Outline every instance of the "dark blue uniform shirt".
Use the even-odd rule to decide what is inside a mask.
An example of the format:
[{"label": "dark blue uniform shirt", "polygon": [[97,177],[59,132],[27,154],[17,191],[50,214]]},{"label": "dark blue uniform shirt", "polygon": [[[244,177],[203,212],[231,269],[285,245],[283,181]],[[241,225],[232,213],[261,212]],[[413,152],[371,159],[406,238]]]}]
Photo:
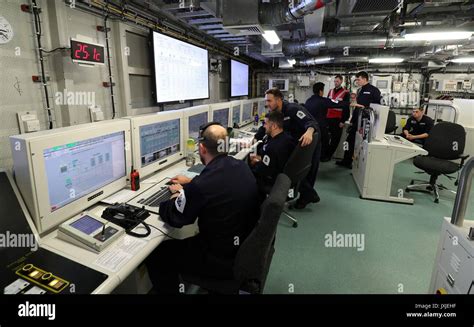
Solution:
[{"label": "dark blue uniform shirt", "polygon": [[162,220],[172,226],[178,228],[195,222],[198,217],[199,235],[210,253],[222,258],[232,258],[236,254],[238,247],[248,235],[258,219],[259,209],[256,180],[247,164],[242,161],[226,155],[219,155],[206,166],[199,176],[195,177],[189,184],[184,185],[183,190],[178,198],[169,200],[160,204],[159,213]]}]

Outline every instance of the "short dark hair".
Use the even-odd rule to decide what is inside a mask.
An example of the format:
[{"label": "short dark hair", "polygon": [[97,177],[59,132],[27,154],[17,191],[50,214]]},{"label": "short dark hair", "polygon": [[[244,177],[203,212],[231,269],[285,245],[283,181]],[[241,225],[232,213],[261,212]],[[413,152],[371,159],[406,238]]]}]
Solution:
[{"label": "short dark hair", "polygon": [[338,74],[334,77],[340,79],[342,82],[343,80],[343,76],[340,74]]},{"label": "short dark hair", "polygon": [[284,122],[284,114],[281,112],[277,110],[273,110],[275,111],[270,111],[270,112],[266,114],[265,119],[268,119],[268,121],[276,124],[279,128],[283,128]]},{"label": "short dark hair", "polygon": [[283,93],[277,88],[270,88],[272,89],[268,89],[265,93],[265,95],[270,94],[274,96],[275,98],[279,98],[283,100],[284,98]]},{"label": "short dark hair", "polygon": [[364,71],[361,71],[357,73],[356,76],[357,78],[361,77],[367,80],[369,79],[369,77],[368,73]]},{"label": "short dark hair", "polygon": [[324,91],[325,84],[321,82],[318,82],[313,85],[313,93],[318,96],[320,91]]}]

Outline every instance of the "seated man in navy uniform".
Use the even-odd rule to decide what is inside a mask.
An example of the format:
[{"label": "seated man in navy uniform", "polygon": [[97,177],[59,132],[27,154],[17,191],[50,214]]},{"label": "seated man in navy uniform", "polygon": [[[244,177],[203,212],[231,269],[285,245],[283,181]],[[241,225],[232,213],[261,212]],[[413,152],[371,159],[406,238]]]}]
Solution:
[{"label": "seated man in navy uniform", "polygon": [[192,179],[180,175],[172,179],[173,184],[169,188],[175,194],[171,199],[160,204],[159,213],[161,219],[170,226],[178,228],[194,223],[198,217],[199,234],[186,239],[165,241],[145,260],[155,292],[163,294],[176,294],[184,291],[179,279],[181,272],[214,279],[233,279],[233,264],[237,251],[256,223],[259,213],[259,206],[256,180],[247,164],[227,155],[225,143],[227,139],[227,130],[218,123],[210,123],[201,128],[199,140],[199,152],[202,163],[206,166],[199,176]]},{"label": "seated man in navy uniform", "polygon": [[263,146],[259,147],[257,154],[250,154],[250,164],[257,179],[258,188],[261,193],[265,194],[269,192],[275,181],[278,174],[282,173],[287,161],[294,149],[296,145],[292,137],[285,133],[283,129],[284,121],[284,114],[279,111],[270,111],[265,117],[264,127],[266,135],[263,139]]},{"label": "seated man in navy uniform", "polygon": [[424,114],[424,110],[421,108],[415,108],[412,112],[412,117],[409,118],[403,130],[402,136],[411,141],[412,142],[422,145],[424,145],[425,140],[429,137],[429,133],[434,125],[434,120]]}]

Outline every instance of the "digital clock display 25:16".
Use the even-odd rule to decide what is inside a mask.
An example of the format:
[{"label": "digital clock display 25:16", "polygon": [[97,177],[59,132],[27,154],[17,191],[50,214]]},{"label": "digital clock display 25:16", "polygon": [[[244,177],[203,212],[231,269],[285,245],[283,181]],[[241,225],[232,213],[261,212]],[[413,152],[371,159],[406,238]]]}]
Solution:
[{"label": "digital clock display 25:16", "polygon": [[100,45],[87,43],[74,40],[71,40],[71,56],[74,61],[77,61],[104,64],[104,47]]}]

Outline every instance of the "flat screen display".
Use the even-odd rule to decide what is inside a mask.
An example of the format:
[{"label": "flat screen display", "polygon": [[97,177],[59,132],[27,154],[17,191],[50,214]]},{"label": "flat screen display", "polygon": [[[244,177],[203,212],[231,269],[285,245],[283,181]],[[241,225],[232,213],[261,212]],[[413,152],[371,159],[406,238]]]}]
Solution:
[{"label": "flat screen display", "polygon": [[248,96],[249,92],[249,66],[245,64],[241,63],[237,61],[231,60],[231,97],[244,96]]},{"label": "flat screen display", "polygon": [[157,103],[202,99],[209,98],[209,80],[208,57],[208,51],[199,47],[175,39],[153,31],[153,48],[156,100]]}]

